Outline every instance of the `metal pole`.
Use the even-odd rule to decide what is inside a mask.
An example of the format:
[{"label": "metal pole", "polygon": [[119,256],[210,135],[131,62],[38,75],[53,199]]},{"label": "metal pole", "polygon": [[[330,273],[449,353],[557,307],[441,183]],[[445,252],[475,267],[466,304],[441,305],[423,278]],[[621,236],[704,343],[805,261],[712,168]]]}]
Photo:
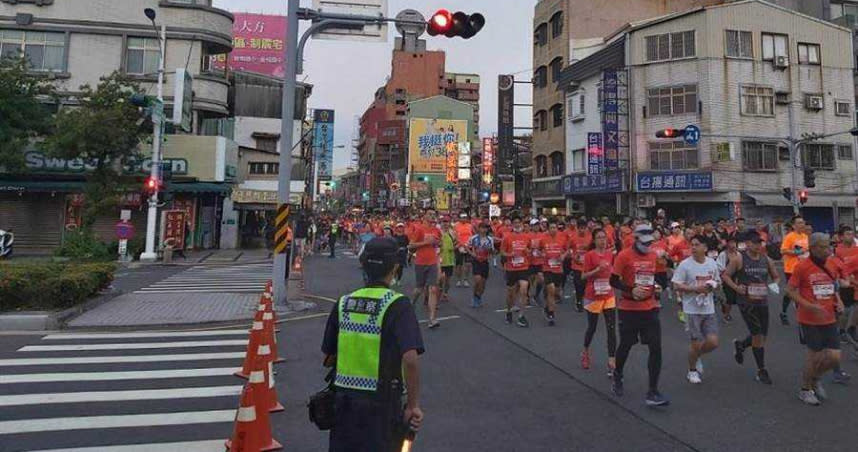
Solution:
[{"label": "metal pole", "polygon": [[[157,259],[157,254],[155,248],[157,217],[158,191],[157,186],[148,200],[147,226],[145,246],[145,250],[140,256],[141,261],[153,261]],[[165,120],[163,116],[163,108],[161,114],[155,116],[153,136],[152,161],[150,172],[150,177],[155,180],[159,180],[161,155],[160,154],[162,122]],[[165,70],[166,24],[162,22],[160,33],[160,51],[158,75],[157,88],[157,98],[163,107],[163,82]]]},{"label": "metal pole", "polygon": [[[300,0],[287,0],[287,26],[284,49],[284,61],[285,71],[282,98],[281,121],[281,140],[279,160],[278,191],[278,205],[290,203],[290,192],[292,165],[293,127],[295,103],[297,50],[299,21],[297,15]],[[272,279],[274,288],[274,298],[276,303],[284,305],[288,302],[285,275],[288,264],[286,254],[275,254]]]},{"label": "metal pole", "polygon": [[788,141],[789,145],[791,177],[792,203],[793,211],[794,215],[800,215],[800,204],[798,192],[798,188],[796,170],[799,164],[798,155],[798,142],[795,138],[796,130],[795,131],[794,112],[794,102],[791,101],[788,107],[789,131],[789,136]]}]

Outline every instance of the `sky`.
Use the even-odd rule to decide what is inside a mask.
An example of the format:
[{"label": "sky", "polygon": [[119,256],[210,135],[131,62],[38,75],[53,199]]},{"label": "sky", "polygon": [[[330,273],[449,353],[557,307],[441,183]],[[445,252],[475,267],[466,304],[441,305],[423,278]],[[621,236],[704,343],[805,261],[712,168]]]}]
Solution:
[{"label": "sky", "polygon": [[[497,131],[497,75],[515,73],[517,79],[528,80],[532,73],[532,23],[535,0],[388,0],[388,16],[394,17],[398,11],[408,8],[418,10],[427,18],[439,8],[470,13],[479,12],[486,17],[486,25],[478,35],[470,39],[423,36],[429,50],[444,50],[446,54],[446,71],[476,73],[481,76],[480,103],[480,136],[490,136]],[[389,26],[389,42],[382,43],[318,40],[310,40],[305,50],[305,72],[297,79],[315,85],[309,101],[309,108],[327,108],[336,110],[335,145],[345,145],[346,149],[335,149],[334,170],[348,166],[357,119],[368,107],[376,90],[384,84],[391,71],[391,54],[396,33],[394,26]],[[214,0],[214,6],[233,12],[247,12],[286,15],[286,0]],[[532,115],[527,108],[516,108],[516,125],[529,126]],[[530,91],[525,85],[517,85],[516,103],[530,103]],[[312,0],[301,0],[302,6],[312,7]],[[308,22],[302,22],[301,34],[307,27]]]}]

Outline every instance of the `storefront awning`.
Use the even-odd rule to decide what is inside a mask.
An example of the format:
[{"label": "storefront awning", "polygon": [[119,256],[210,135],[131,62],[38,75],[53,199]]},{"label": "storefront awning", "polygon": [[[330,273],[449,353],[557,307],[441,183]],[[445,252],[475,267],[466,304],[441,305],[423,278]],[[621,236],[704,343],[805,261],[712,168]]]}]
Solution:
[{"label": "storefront awning", "polygon": [[228,193],[232,191],[232,186],[228,184],[224,184],[205,182],[194,182],[190,183],[168,183],[166,192],[179,193]]},{"label": "storefront awning", "polygon": [[25,181],[20,181],[0,180],[0,192],[78,192],[82,191],[84,185],[84,181],[58,181],[54,180],[44,181],[35,181],[31,180]]},{"label": "storefront awning", "polygon": [[779,194],[766,194],[750,193],[746,193],[746,195],[754,200],[756,205],[761,206],[773,206],[788,207],[792,206],[791,201],[787,200],[783,195]]}]

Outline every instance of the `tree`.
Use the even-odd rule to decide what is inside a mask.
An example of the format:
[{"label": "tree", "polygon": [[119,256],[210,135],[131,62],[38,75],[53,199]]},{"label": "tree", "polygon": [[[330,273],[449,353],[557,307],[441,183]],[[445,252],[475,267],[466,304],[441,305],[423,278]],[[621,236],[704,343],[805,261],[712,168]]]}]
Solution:
[{"label": "tree", "polygon": [[0,166],[8,172],[18,172],[24,168],[24,151],[32,141],[50,132],[53,117],[50,105],[56,102],[54,88],[46,78],[35,76],[28,72],[26,62],[22,59],[5,58],[0,60],[0,112]]},{"label": "tree", "polygon": [[89,84],[80,87],[79,93],[68,100],[77,106],[63,108],[56,115],[54,133],[45,139],[44,148],[52,156],[65,159],[81,159],[95,168],[87,177],[83,218],[83,228],[91,226],[98,215],[109,211],[117,206],[124,185],[132,180],[122,175],[125,167],[140,160],[140,143],[151,134],[151,129],[147,130],[142,121],[140,112],[130,101],[131,94],[142,92],[140,85],[117,72],[102,78],[94,90]]}]

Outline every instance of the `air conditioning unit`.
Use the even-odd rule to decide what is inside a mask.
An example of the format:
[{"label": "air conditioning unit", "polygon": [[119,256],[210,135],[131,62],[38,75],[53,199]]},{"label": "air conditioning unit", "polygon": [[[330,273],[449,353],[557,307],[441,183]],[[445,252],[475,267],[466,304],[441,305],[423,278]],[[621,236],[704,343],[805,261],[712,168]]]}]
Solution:
[{"label": "air conditioning unit", "polygon": [[777,91],[775,94],[775,100],[776,104],[783,105],[788,105],[791,100],[791,93],[788,91]]},{"label": "air conditioning unit", "polygon": [[585,212],[585,206],[583,202],[572,202],[569,207],[569,214],[584,214]]},{"label": "air conditioning unit", "polygon": [[823,96],[819,95],[805,95],[805,108],[813,110],[822,110],[824,106],[824,101]]},{"label": "air conditioning unit", "polygon": [[774,59],[774,67],[779,69],[783,69],[787,68],[789,64],[789,60],[787,56],[781,55],[783,56],[776,56]]},{"label": "air conditioning unit", "polygon": [[648,194],[644,194],[642,195],[638,195],[637,200],[637,208],[650,208],[655,207],[655,199],[654,195]]}]

